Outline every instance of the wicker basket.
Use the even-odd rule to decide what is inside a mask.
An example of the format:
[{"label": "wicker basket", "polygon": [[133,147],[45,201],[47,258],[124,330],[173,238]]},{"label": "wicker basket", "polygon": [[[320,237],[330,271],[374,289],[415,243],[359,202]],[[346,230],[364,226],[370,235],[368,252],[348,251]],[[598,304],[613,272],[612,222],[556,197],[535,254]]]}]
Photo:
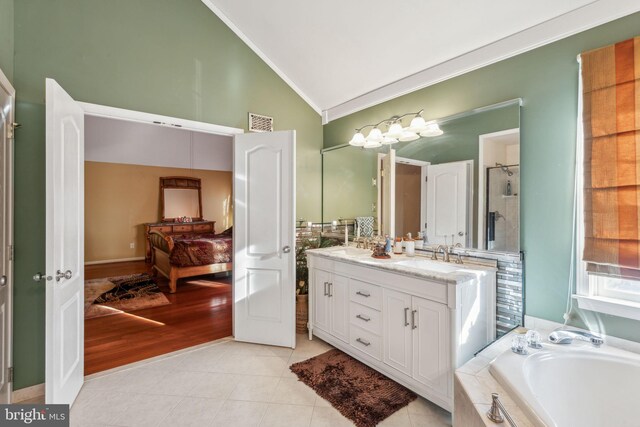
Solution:
[{"label": "wicker basket", "polygon": [[301,334],[307,333],[308,313],[308,295],[296,295],[296,332]]}]

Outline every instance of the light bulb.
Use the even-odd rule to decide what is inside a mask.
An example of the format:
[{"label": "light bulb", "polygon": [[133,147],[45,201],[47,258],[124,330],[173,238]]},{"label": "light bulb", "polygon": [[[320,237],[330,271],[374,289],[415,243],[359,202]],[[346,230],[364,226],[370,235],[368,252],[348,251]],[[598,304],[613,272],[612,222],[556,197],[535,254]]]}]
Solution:
[{"label": "light bulb", "polygon": [[376,127],[374,127],[369,133],[367,137],[366,138],[367,142],[374,142],[381,143],[383,139],[383,136],[381,130]]},{"label": "light bulb", "polygon": [[387,145],[394,144],[398,142],[398,139],[389,137],[390,136],[385,136],[383,139],[382,144]]},{"label": "light bulb", "polygon": [[427,137],[432,137],[439,136],[443,134],[443,131],[440,129],[438,124],[434,122],[427,124],[425,130],[424,130],[420,132],[420,136]]},{"label": "light bulb", "polygon": [[410,131],[404,131],[401,137],[398,137],[399,141],[404,142],[413,141],[419,139],[419,135],[417,133]]},{"label": "light bulb", "polygon": [[386,134],[387,137],[394,138],[398,138],[403,135],[402,134],[403,130],[402,126],[399,122],[395,122],[390,126],[388,131]]},{"label": "light bulb", "polygon": [[357,132],[352,138],[349,142],[350,145],[358,147],[361,147],[366,143],[364,135],[360,132]]},{"label": "light bulb", "polygon": [[426,123],[423,117],[419,116],[415,116],[412,120],[408,129],[409,130],[416,133],[425,130],[426,126]]}]

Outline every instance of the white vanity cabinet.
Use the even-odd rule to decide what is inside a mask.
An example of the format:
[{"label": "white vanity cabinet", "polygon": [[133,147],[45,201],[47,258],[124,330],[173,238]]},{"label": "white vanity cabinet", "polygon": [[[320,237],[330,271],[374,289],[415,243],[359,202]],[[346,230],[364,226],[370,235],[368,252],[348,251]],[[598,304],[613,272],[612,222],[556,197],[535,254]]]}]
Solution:
[{"label": "white vanity cabinet", "polygon": [[310,287],[310,338],[315,335],[442,407],[451,411],[453,399],[453,371],[495,338],[495,270],[490,268],[477,274],[452,276],[438,280],[425,278],[414,271],[380,266],[360,260],[338,259],[324,256],[319,250],[308,252]]},{"label": "white vanity cabinet", "polygon": [[348,278],[320,269],[314,269],[309,272],[313,285],[313,296],[312,321],[316,328],[324,330],[342,341],[349,342],[349,313]]}]

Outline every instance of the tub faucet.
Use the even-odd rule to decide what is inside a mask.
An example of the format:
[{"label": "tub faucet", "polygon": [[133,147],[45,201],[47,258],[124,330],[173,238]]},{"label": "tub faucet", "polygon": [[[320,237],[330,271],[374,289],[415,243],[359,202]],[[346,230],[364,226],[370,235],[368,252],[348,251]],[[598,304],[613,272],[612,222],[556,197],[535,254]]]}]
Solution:
[{"label": "tub faucet", "polygon": [[555,344],[569,344],[575,339],[589,342],[595,347],[600,347],[604,342],[603,338],[588,331],[577,330],[569,329],[563,329],[559,328],[552,332],[549,336],[549,341]]}]

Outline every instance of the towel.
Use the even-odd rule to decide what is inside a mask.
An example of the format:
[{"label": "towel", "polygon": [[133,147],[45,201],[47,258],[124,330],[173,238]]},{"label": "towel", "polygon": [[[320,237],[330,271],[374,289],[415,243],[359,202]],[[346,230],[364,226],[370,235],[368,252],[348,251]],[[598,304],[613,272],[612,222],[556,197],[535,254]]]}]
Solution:
[{"label": "towel", "polygon": [[356,226],[360,228],[360,236],[365,237],[372,237],[373,233],[374,217],[368,216],[370,217],[355,217]]}]

